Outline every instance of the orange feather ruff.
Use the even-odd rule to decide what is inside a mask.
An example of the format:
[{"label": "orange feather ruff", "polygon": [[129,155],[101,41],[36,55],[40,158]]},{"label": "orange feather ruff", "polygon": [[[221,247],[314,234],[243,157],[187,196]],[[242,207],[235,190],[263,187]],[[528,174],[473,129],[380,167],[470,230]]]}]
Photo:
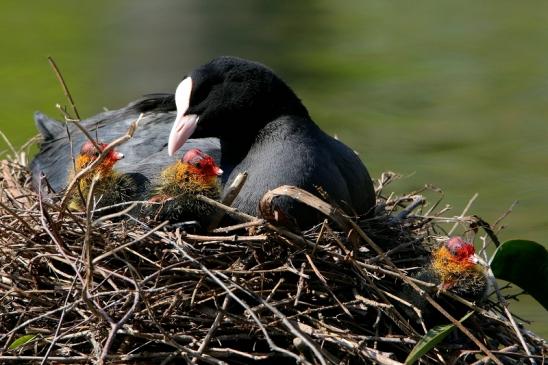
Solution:
[{"label": "orange feather ruff", "polygon": [[439,276],[441,280],[442,286],[446,289],[452,288],[456,284],[479,274],[482,275],[482,268],[471,259],[475,253],[474,247],[470,244],[467,243],[453,252],[444,244],[432,253],[432,267]]}]

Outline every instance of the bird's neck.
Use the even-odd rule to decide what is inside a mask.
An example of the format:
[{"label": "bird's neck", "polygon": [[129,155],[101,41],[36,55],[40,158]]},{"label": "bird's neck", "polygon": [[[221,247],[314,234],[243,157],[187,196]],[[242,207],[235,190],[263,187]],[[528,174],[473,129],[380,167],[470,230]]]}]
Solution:
[{"label": "bird's neck", "polygon": [[244,138],[227,138],[223,139],[220,139],[221,151],[221,160],[220,164],[223,171],[230,171],[244,159],[252,145],[253,145],[254,139]]},{"label": "bird's neck", "polygon": [[[238,133],[220,137],[221,153],[221,167],[225,172],[230,171],[241,162],[248,155],[249,151],[262,144],[268,144],[269,141],[274,141],[283,140],[286,135],[299,133],[303,128],[313,126],[317,128],[314,122],[307,116],[302,116],[284,115],[267,122],[261,123],[259,128],[255,128],[254,133],[242,133],[242,131],[237,131]],[[257,126],[259,123],[251,123],[247,126]]]}]

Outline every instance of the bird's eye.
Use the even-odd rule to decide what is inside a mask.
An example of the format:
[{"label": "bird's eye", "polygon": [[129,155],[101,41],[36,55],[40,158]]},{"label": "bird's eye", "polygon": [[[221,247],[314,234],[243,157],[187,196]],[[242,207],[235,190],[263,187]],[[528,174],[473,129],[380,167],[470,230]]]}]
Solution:
[{"label": "bird's eye", "polygon": [[100,152],[94,152],[94,157],[99,157],[100,156]]},{"label": "bird's eye", "polygon": [[198,162],[196,164],[195,162],[195,166],[198,168],[201,168],[201,164],[202,163]]}]

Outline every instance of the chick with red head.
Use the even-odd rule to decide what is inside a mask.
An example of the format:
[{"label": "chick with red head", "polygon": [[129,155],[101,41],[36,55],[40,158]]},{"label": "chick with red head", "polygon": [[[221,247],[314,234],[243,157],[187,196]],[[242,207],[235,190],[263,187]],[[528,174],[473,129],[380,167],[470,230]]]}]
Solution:
[{"label": "chick with red head", "polygon": [[[441,288],[458,295],[467,300],[479,303],[486,299],[491,283],[488,265],[476,254],[473,244],[465,241],[460,237],[456,236],[448,239],[440,246],[433,250],[429,265],[414,276],[417,279],[437,285],[437,289],[431,294],[437,294]],[[416,308],[420,310],[423,319],[427,325],[432,326],[449,321],[430,305],[425,299],[410,287],[405,286],[402,297],[407,300]],[[467,312],[469,308],[443,295],[434,295],[441,306],[458,319]]]},{"label": "chick with red head", "polygon": [[187,220],[196,220],[204,226],[215,209],[210,205],[195,198],[199,194],[217,200],[220,196],[220,183],[219,178],[223,173],[212,157],[204,153],[199,149],[191,149],[185,153],[182,159],[169,166],[163,171],[152,196],[148,201],[161,204],[150,213],[157,220],[168,220],[172,222],[181,222]]},{"label": "chick with red head", "polygon": [[[98,208],[105,207],[125,201],[131,197],[133,189],[132,185],[129,179],[115,171],[114,166],[125,155],[112,148],[100,163],[93,170],[81,177],[78,185],[70,192],[69,209],[77,211],[86,208],[85,200],[88,196],[92,184],[92,180],[96,178],[93,196],[93,204],[94,208]],[[105,143],[94,143],[87,141],[82,146],[74,162],[74,169],[69,173],[68,182],[74,179],[75,176],[98,159],[107,146]]]},{"label": "chick with red head", "polygon": [[467,299],[475,301],[484,299],[489,285],[488,278],[488,269],[486,264],[475,252],[474,245],[457,236],[451,238],[432,253],[431,269],[438,278],[435,283],[440,284],[443,289],[449,290]]}]

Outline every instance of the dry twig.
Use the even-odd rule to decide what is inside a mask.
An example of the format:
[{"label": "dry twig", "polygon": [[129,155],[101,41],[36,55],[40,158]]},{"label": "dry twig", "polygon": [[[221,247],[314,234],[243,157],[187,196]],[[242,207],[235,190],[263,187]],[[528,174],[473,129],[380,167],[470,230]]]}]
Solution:
[{"label": "dry twig", "polygon": [[[474,217],[447,218],[432,210],[423,217],[414,208],[428,203],[417,194],[383,196],[389,179],[384,179],[378,191],[377,218],[355,221],[320,199],[291,187],[282,187],[267,195],[263,208],[268,213],[271,201],[284,194],[304,200],[327,215],[327,220],[305,232],[291,231],[272,222],[240,212],[224,204],[200,197],[243,223],[226,227],[216,227],[207,235],[169,230],[166,223],[131,216],[130,210],[95,219],[91,196],[87,197],[87,214],[75,214],[64,209],[65,200],[42,201],[41,194],[30,191],[28,171],[15,161],[2,162],[0,198],[0,329],[0,361],[68,362],[97,363],[124,362],[204,363],[213,364],[263,362],[278,363],[290,361],[306,364],[352,364],[359,363],[400,364],[421,337],[420,316],[402,309],[410,307],[401,295],[402,284],[413,287],[436,307],[437,298],[425,294],[435,291],[435,285],[416,279],[411,275],[427,263],[429,253],[448,223],[457,222],[464,232],[478,226],[489,229],[488,225]],[[460,356],[468,362],[486,363],[496,357],[506,363],[517,363],[518,356],[540,361],[548,352],[545,341],[527,331],[520,331],[525,348],[514,346],[520,342],[500,297],[492,303],[471,303],[451,293],[440,290],[446,299],[476,311],[473,319],[461,324],[448,313],[448,317],[472,336],[455,335],[456,341],[437,344],[435,355],[425,355],[422,360],[425,364],[447,363]],[[33,342],[12,350],[8,347],[27,334],[35,335]],[[123,139],[110,144],[109,148],[122,143]]]}]

